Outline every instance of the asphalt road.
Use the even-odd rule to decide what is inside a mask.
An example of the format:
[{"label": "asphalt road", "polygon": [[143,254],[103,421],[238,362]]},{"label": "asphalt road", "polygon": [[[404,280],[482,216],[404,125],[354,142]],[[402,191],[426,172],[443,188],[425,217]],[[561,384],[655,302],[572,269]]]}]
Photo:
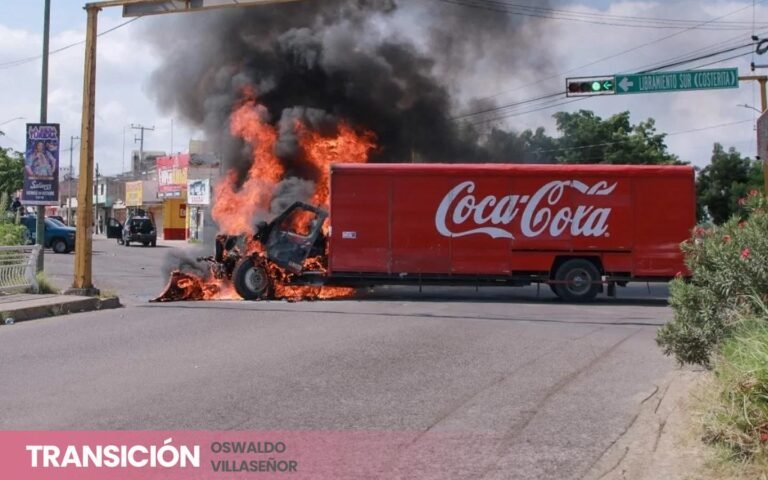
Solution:
[{"label": "asphalt road", "polygon": [[[655,328],[672,317],[661,287],[655,287],[650,298],[645,287],[619,291],[627,299],[599,301],[585,306],[564,304],[535,289],[441,289],[389,288],[363,294],[360,299],[325,302],[226,302],[163,304],[146,303],[165,283],[159,272],[169,248],[126,248],[97,240],[94,261],[97,287],[116,290],[130,305],[124,309],[67,316],[0,327],[0,429],[208,429],[396,432],[411,435],[415,445],[427,434],[458,432],[482,435],[483,441],[454,443],[420,472],[402,478],[579,479],[632,422],[641,404],[675,365],[654,346]],[[54,281],[70,282],[72,256],[47,256],[47,268]]]}]

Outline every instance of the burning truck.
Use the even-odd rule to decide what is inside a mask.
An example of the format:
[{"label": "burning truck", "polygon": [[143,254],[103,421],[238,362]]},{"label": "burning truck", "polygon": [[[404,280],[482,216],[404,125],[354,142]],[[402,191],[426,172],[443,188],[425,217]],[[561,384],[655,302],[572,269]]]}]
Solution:
[{"label": "burning truck", "polygon": [[218,236],[214,255],[205,259],[212,272],[208,281],[177,271],[159,300],[222,298],[264,299],[271,298],[321,298],[351,294],[355,287],[389,284],[519,286],[541,283],[549,285],[556,295],[568,301],[589,301],[604,290],[613,295],[616,287],[635,281],[665,281],[687,272],[679,245],[687,239],[695,221],[694,171],[686,166],[388,164],[336,164],[329,167],[327,209],[305,202],[295,202],[272,220],[251,227],[253,234]]}]

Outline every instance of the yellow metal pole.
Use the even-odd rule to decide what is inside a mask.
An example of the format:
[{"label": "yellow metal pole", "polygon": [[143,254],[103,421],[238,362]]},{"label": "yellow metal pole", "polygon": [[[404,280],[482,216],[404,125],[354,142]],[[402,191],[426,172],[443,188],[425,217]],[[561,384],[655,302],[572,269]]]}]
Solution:
[{"label": "yellow metal pole", "polygon": [[95,98],[96,76],[97,29],[98,14],[100,10],[99,6],[86,5],[87,23],[85,57],[81,135],[80,176],[77,195],[78,205],[76,218],[77,222],[74,281],[70,293],[76,293],[88,295],[98,295],[98,290],[94,288],[92,281],[93,189]]}]

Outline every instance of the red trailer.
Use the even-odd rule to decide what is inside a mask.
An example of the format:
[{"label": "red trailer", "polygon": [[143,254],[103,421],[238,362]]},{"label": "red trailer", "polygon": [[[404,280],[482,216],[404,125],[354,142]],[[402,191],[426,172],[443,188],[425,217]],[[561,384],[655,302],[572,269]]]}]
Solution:
[{"label": "red trailer", "polygon": [[[351,286],[391,284],[527,285],[538,282],[549,284],[557,295],[571,301],[591,300],[607,285],[609,294],[618,286],[633,281],[666,281],[685,270],[680,243],[687,239],[695,223],[694,169],[684,166],[381,164],[334,165],[331,172],[330,225],[326,237],[320,229],[327,212],[305,204],[296,204],[269,225],[262,225],[261,238],[266,250],[265,261],[277,264],[293,273],[292,282]],[[260,266],[256,261],[244,261],[243,268],[235,268],[232,279],[243,298],[260,298],[265,294],[269,277],[256,273]],[[323,272],[303,271],[305,258],[323,250],[328,251]],[[309,215],[318,219],[302,231],[296,231],[297,220]]]}]

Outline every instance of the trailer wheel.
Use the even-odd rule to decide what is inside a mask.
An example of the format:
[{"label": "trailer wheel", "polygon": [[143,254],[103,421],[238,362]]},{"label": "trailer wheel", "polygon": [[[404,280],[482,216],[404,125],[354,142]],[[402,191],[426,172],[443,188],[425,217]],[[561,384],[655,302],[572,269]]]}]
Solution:
[{"label": "trailer wheel", "polygon": [[593,300],[600,291],[600,273],[593,263],[584,259],[573,259],[565,262],[559,267],[555,275],[555,279],[558,283],[555,284],[554,289],[555,293],[562,299],[567,301],[580,302]]},{"label": "trailer wheel", "polygon": [[248,257],[240,261],[235,267],[232,274],[232,280],[238,294],[245,300],[256,300],[268,298],[271,287],[271,281],[264,267],[254,262],[252,258]]}]

